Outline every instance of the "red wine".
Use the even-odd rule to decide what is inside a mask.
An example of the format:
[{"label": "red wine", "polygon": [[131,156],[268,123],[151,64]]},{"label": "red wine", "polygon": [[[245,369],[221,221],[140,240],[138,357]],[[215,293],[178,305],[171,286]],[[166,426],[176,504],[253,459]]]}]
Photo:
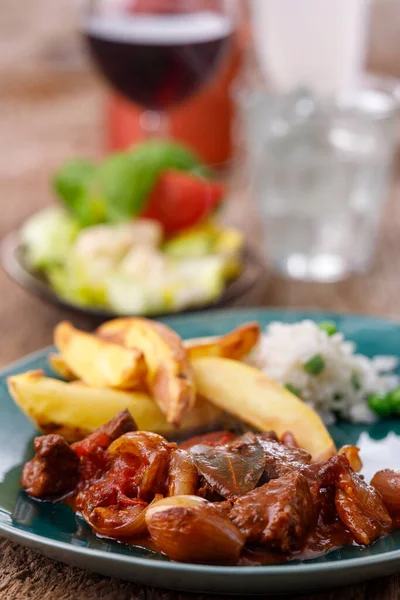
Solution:
[{"label": "red wine", "polygon": [[213,72],[230,41],[233,33],[232,21],[224,15],[212,12],[200,12],[192,14],[170,15],[96,16],[89,19],[85,28],[91,51],[104,75],[120,93],[146,108],[157,110],[164,110],[182,101],[195,92],[204,84]]}]

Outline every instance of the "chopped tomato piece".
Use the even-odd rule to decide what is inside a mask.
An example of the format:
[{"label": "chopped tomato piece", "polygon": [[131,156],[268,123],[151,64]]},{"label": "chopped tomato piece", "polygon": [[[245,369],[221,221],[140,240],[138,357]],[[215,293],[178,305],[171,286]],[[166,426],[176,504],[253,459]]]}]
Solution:
[{"label": "chopped tomato piece", "polygon": [[166,235],[171,234],[195,225],[205,219],[217,206],[222,200],[224,193],[224,187],[221,183],[204,179],[190,173],[178,171],[166,171],[159,178],[151,194],[147,205],[141,216],[156,220],[162,224]]}]

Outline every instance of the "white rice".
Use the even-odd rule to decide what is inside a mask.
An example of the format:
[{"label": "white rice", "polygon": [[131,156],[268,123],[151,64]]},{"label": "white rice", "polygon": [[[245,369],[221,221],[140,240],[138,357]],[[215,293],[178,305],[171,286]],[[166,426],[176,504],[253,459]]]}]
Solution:
[{"label": "white rice", "polygon": [[[272,379],[282,385],[291,385],[305,402],[319,412],[327,424],[333,423],[336,415],[356,423],[370,423],[376,421],[376,416],[368,409],[367,400],[369,395],[376,392],[386,393],[398,385],[400,379],[393,372],[399,362],[394,356],[377,356],[371,359],[356,353],[356,347],[353,342],[345,340],[343,334],[339,332],[330,336],[311,320],[305,320],[295,324],[287,324],[280,322],[272,322],[262,335],[259,344],[250,357],[250,362],[262,370]],[[323,357],[325,365],[320,375],[310,374],[304,369],[304,364],[317,354]]]}]

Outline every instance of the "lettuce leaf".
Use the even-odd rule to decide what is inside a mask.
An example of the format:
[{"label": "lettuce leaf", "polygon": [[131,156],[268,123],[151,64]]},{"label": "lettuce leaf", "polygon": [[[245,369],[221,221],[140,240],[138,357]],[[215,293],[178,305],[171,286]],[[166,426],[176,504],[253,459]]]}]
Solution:
[{"label": "lettuce leaf", "polygon": [[69,250],[77,236],[79,232],[80,228],[76,220],[63,210],[52,207],[41,211],[28,218],[21,230],[20,237],[22,243],[25,249],[25,258],[29,266],[34,269],[45,269],[54,265],[58,265],[63,263]]},{"label": "lettuce leaf", "polygon": [[55,191],[77,221],[84,227],[101,223],[106,221],[106,215],[104,201],[95,186],[96,166],[90,162],[84,159],[75,159],[68,162],[62,167],[56,173],[53,179],[53,184]]},{"label": "lettuce leaf", "polygon": [[54,187],[56,192],[82,226],[92,225],[104,222],[118,222],[125,221],[140,214],[159,176],[163,171],[171,169],[189,171],[201,168],[201,162],[195,154],[184,146],[170,141],[153,140],[143,143],[129,151],[113,154],[106,158],[97,166],[85,160],[70,161],[60,169],[54,178]]}]

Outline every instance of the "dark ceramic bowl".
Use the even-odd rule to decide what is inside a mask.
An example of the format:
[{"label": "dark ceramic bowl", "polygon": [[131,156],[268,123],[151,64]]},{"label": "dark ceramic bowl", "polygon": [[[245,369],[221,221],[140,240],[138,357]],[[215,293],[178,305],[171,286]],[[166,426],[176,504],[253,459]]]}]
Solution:
[{"label": "dark ceramic bowl", "polygon": [[[16,282],[26,290],[48,302],[81,314],[103,320],[117,317],[121,315],[105,308],[94,306],[93,307],[74,304],[60,297],[52,288],[42,273],[31,271],[24,260],[24,249],[19,239],[19,231],[12,231],[3,238],[0,245],[0,261],[6,273]],[[199,307],[186,310],[180,312],[189,313],[211,308],[218,308],[231,306],[246,298],[258,284],[266,280],[267,274],[264,266],[261,260],[254,251],[246,246],[243,256],[244,267],[240,275],[235,279],[228,283],[221,297],[212,303]],[[158,316],[168,316],[169,312]]]}]

